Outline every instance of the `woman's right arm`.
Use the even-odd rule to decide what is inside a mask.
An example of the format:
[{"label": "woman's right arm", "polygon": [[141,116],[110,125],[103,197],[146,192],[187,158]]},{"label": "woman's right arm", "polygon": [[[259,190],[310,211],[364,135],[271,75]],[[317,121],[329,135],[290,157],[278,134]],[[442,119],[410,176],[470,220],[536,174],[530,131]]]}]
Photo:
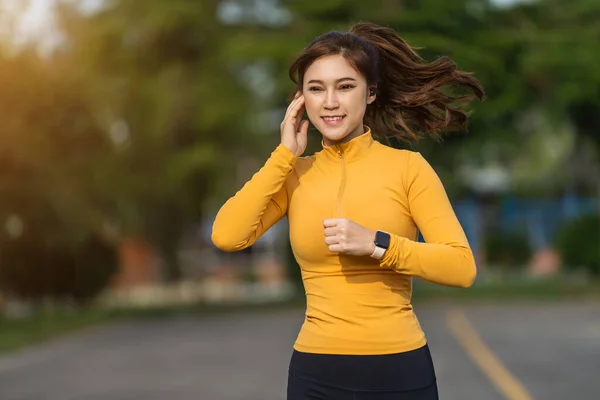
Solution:
[{"label": "woman's right arm", "polygon": [[232,197],[224,204],[217,214],[214,222],[211,238],[216,247],[224,251],[235,251],[244,249],[255,243],[261,236],[265,232],[280,219],[284,216],[287,210],[287,194],[285,182],[294,165],[297,158],[288,148],[280,144],[273,152],[263,167]]},{"label": "woman's right arm", "polygon": [[286,214],[288,202],[287,193],[285,182],[292,171],[295,163],[305,150],[307,145],[308,120],[300,121],[304,108],[304,97],[298,92],[288,107],[284,118],[281,124],[281,143],[273,152],[263,167],[232,197],[224,204],[217,214],[213,227],[211,238],[214,244],[221,250],[230,252],[244,249],[252,245],[273,225]]}]

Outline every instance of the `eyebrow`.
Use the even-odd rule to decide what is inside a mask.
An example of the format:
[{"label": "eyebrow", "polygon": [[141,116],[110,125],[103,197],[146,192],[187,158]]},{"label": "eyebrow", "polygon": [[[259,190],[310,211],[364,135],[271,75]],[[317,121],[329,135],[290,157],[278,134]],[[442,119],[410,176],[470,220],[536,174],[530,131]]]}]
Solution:
[{"label": "eyebrow", "polygon": [[[344,77],[339,79],[338,79],[334,82],[338,83],[344,81],[355,81],[357,80],[351,77]],[[313,79],[308,82],[308,84],[312,83],[316,83],[323,84],[323,81]]]}]

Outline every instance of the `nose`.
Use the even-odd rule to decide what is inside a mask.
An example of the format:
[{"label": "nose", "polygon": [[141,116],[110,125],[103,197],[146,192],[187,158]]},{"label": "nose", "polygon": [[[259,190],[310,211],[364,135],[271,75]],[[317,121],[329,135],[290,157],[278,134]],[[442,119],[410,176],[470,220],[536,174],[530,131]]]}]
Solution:
[{"label": "nose", "polygon": [[339,104],[337,98],[337,96],[335,90],[330,90],[326,92],[325,98],[323,106],[326,110],[332,110],[338,108]]}]

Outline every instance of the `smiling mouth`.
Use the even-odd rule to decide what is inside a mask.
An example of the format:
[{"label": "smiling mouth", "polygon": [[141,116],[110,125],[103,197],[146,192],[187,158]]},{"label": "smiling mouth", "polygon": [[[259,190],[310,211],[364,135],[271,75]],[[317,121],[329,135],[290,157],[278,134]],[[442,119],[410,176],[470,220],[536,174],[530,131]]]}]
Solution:
[{"label": "smiling mouth", "polygon": [[343,119],[346,116],[335,116],[333,117],[321,117],[327,125],[335,125],[341,123]]}]

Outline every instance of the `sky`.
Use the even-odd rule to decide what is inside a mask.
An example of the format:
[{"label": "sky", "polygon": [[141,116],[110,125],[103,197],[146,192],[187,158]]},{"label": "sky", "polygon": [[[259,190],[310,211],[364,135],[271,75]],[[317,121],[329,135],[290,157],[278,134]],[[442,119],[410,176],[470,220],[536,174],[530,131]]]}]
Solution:
[{"label": "sky", "polygon": [[[52,22],[52,9],[56,0],[29,0],[29,7],[23,14],[17,29],[17,43],[37,38],[40,42],[42,48],[53,45],[58,39],[56,33],[53,29]],[[100,4],[103,0],[70,0],[75,2],[80,3],[83,8],[92,10]],[[19,0],[8,0],[8,3],[13,2]]]},{"label": "sky", "polygon": [[17,40],[20,42],[27,39],[36,34],[40,31],[44,32],[50,29],[51,11],[53,0],[30,0],[31,3],[27,11],[22,15],[18,30],[18,35]]}]

